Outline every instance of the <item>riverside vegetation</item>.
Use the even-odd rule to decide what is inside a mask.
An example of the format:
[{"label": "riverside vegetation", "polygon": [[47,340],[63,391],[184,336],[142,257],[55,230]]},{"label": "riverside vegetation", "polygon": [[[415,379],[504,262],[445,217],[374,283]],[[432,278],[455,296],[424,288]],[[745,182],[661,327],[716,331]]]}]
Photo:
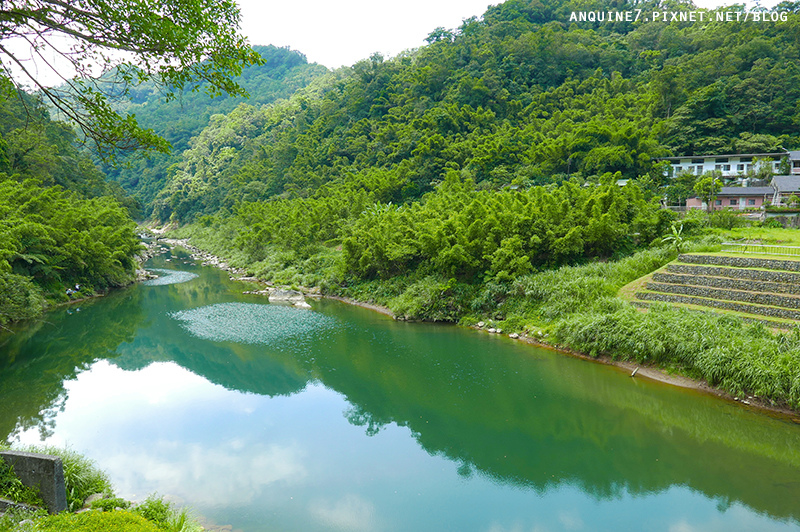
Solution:
[{"label": "riverside vegetation", "polygon": [[[378,55],[319,78],[286,101],[260,107],[242,104],[225,116],[217,116],[194,138],[149,208],[154,221],[182,226],[174,233],[269,281],[289,285],[320,286],[324,292],[389,306],[396,315],[410,319],[471,323],[489,319],[507,331],[541,332],[550,342],[579,351],[668,367],[735,394],[755,395],[779,405],[800,409],[799,345],[795,333],[775,333],[735,317],[691,312],[658,305],[641,314],[615,295],[623,285],[673,260],[674,250],[657,246],[672,232],[675,215],[658,207],[657,198],[683,199],[695,188],[695,176],[669,180],[654,159],[667,154],[750,153],[800,146],[793,125],[798,95],[794,65],[800,53],[795,36],[797,5],[785,3],[775,8],[789,13],[786,21],[767,25],[732,23],[567,23],[569,12],[582,9],[575,2],[510,0],[453,30],[437,29],[428,36],[428,45],[388,60]],[[684,220],[683,249],[712,249],[719,240],[701,235],[709,225],[725,231],[738,224],[736,215],[723,213]],[[675,8],[695,9],[692,4],[677,2]]]},{"label": "riverside vegetation", "polygon": [[[40,531],[63,532],[86,532],[100,530],[110,530],[130,532],[198,532],[203,529],[191,518],[186,510],[179,510],[161,498],[153,495],[136,505],[115,496],[111,485],[105,473],[97,469],[91,460],[71,450],[51,447],[25,447],[17,450],[58,456],[62,460],[67,497],[67,511],[57,515],[48,515],[44,509],[11,509],[0,515],[0,532],[36,532]],[[0,497],[31,506],[42,505],[37,489],[23,486],[13,473],[13,469],[8,466],[0,459]],[[76,513],[85,508],[86,501],[91,496],[97,496],[86,508],[92,508],[88,512]]]}]

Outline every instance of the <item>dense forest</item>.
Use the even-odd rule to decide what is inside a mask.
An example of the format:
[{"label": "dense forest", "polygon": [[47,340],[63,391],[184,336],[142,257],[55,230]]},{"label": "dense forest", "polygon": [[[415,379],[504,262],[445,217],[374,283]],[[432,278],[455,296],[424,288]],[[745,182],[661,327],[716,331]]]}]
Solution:
[{"label": "dense forest", "polygon": [[187,90],[177,92],[168,101],[164,89],[151,80],[132,88],[128,97],[117,100],[115,105],[119,112],[133,115],[141,126],[152,130],[170,143],[171,151],[165,154],[157,153],[144,157],[139,153],[129,154],[116,161],[106,163],[100,166],[110,179],[117,182],[144,206],[148,214],[150,203],[164,186],[164,182],[172,166],[180,161],[183,153],[190,145],[190,139],[199,134],[208,125],[212,116],[230,113],[244,100],[255,107],[286,98],[328,72],[325,67],[315,64],[309,64],[301,53],[284,48],[269,46],[253,46],[254,50],[262,57],[262,64],[246,66],[236,81],[248,94],[248,98],[224,94],[211,98],[203,91],[205,85],[200,84],[195,91]]},{"label": "dense forest", "polygon": [[[250,94],[250,101],[232,97],[209,98],[186,90],[167,102],[154,83],[139,85],[118,108],[172,143],[172,154],[130,158],[103,168],[112,184],[74,146],[70,130],[47,119],[40,106],[37,128],[17,128],[13,98],[4,99],[7,186],[61,186],[58,201],[80,202],[98,196],[114,196],[136,215],[136,200],[125,199],[117,183],[141,202],[142,212],[158,223],[175,222],[216,250],[265,275],[291,283],[323,284],[338,292],[375,279],[397,284],[390,290],[396,297],[420,280],[473,292],[486,283],[508,283],[520,276],[548,268],[625,255],[661,239],[675,217],[657,206],[669,182],[654,158],[665,155],[760,151],[799,146],[800,28],[796,3],[784,2],[774,9],[790,15],[774,22],[569,22],[571,13],[592,7],[573,0],[508,0],[454,29],[434,28],[423,47],[387,59],[377,54],[335,72],[307,63],[302,54],[284,48],[256,47],[264,64],[246,67],[238,81]],[[114,283],[59,265],[42,268],[25,246],[7,244],[7,271],[30,276],[36,267],[41,287],[78,278],[101,287]],[[665,3],[614,2],[614,10],[695,9],[689,1]],[[34,132],[59,141],[38,153],[19,145]],[[66,161],[66,152],[78,166],[43,168],[48,160]],[[459,312],[449,311],[435,318],[458,319]]]},{"label": "dense forest", "polygon": [[7,78],[0,78],[0,326],[10,320],[38,316],[46,301],[67,301],[66,289],[75,290],[75,298],[131,283],[135,267],[134,258],[140,247],[131,211],[137,207],[117,184],[107,182],[86,153],[79,151],[74,131],[67,124],[51,121],[45,108],[33,97],[15,90]]},{"label": "dense forest", "polygon": [[[655,158],[666,155],[764,151],[798,146],[800,29],[796,3],[782,3],[775,10],[789,13],[786,19],[759,25],[751,22],[569,22],[571,12],[589,9],[586,4],[572,1],[509,0],[451,30],[439,28],[430,33],[427,45],[389,60],[376,55],[320,78],[288,99],[264,107],[243,103],[226,115],[216,115],[191,142],[151,206],[154,220],[194,224],[184,234],[208,235],[208,245],[261,273],[297,283],[327,282],[337,291],[366,280],[433,277],[444,286],[507,282],[531,271],[622,255],[661,240],[675,216],[657,208],[669,182]],[[650,4],[617,2],[614,10],[695,9],[691,3]],[[693,184],[683,178],[678,185],[691,191]],[[409,285],[401,283],[393,290],[403,292]]]}]

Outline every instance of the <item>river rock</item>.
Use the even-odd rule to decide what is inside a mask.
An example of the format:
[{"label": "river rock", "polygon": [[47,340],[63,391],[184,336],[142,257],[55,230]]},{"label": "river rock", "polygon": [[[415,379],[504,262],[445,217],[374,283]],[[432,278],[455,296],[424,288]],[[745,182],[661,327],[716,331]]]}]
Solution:
[{"label": "river rock", "polygon": [[285,290],[277,289],[271,291],[269,297],[269,302],[291,302],[304,301],[304,297],[302,293],[298,291],[294,290]]},{"label": "river rock", "polygon": [[482,328],[485,326],[485,322],[481,321],[477,323],[477,327]]},{"label": "river rock", "polygon": [[495,328],[490,328],[486,330],[488,331],[487,332],[491,333],[495,333],[497,332]]},{"label": "river rock", "polygon": [[510,333],[509,336],[509,338],[513,339],[517,339],[519,338],[519,334],[517,333]]},{"label": "river rock", "polygon": [[311,305],[306,302],[305,300],[300,300],[302,301],[296,301],[294,304],[295,307],[302,308],[310,309]]}]

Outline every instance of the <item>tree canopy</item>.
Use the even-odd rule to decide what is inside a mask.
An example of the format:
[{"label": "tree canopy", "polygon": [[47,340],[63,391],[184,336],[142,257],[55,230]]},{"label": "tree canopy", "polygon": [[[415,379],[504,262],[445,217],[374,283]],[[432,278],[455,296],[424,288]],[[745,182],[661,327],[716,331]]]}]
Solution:
[{"label": "tree canopy", "polygon": [[[78,126],[97,146],[101,154],[112,155],[116,150],[143,147],[165,151],[169,144],[151,131],[140,128],[133,114],[122,116],[114,111],[108,98],[127,95],[132,85],[153,79],[162,87],[169,99],[172,90],[197,89],[200,83],[211,96],[223,93],[242,94],[243,90],[233,78],[239,74],[243,65],[260,62],[260,57],[238,33],[240,13],[234,0],[183,0],[172,2],[155,0],[17,0],[0,5],[0,57],[6,73],[20,84],[29,83],[53,106]],[[65,83],[54,89],[40,79],[41,71],[53,69]],[[109,94],[109,87],[97,80],[113,69],[113,94]],[[30,50],[31,61],[21,51],[24,47]]]}]

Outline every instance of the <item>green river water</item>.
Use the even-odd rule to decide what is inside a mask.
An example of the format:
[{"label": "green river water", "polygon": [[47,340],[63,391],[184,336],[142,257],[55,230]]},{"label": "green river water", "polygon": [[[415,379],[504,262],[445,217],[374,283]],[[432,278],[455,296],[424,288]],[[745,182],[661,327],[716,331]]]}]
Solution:
[{"label": "green river water", "polygon": [[55,311],[0,337],[0,434],[11,443],[43,443],[70,447],[87,455],[109,474],[120,496],[139,500],[154,492],[191,507],[211,529],[242,531],[639,531],[759,531],[800,530],[800,425],[704,394],[628,376],[627,372],[526,345],[509,339],[452,326],[396,322],[378,313],[333,301],[312,301],[312,311],[267,303],[264,297],[241,294],[251,286],[229,281],[225,272],[157,257],[151,266],[167,269],[159,280]]}]

